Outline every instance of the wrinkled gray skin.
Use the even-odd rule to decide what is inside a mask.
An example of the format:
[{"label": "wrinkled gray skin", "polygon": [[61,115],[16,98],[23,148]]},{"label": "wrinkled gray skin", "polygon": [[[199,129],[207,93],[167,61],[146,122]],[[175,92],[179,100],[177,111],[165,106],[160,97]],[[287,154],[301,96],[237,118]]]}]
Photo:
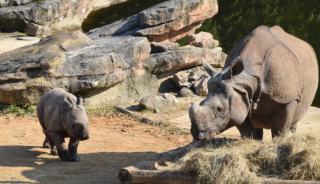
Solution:
[{"label": "wrinkled gray skin", "polygon": [[[88,119],[84,108],[83,103],[81,98],[77,98],[73,95],[60,88],[55,88],[48,92],[43,96],[38,104],[37,109],[37,115],[46,137],[42,146],[51,148],[51,153],[55,155],[57,152],[61,160],[66,161],[78,161],[79,159],[77,152],[78,145],[80,140],[86,140],[89,138],[88,125]],[[67,148],[64,138],[71,137]]]},{"label": "wrinkled gray skin", "polygon": [[263,129],[271,129],[273,137],[287,134],[287,133],[296,131],[297,123],[302,117],[310,106],[314,98],[317,89],[318,81],[318,66],[315,53],[311,46],[305,42],[286,33],[278,25],[271,28],[264,26],[259,26],[237,44],[229,54],[225,65],[222,71],[217,74],[209,65],[204,66],[212,76],[208,83],[209,95],[198,105],[192,105],[189,110],[189,116],[192,124],[191,128],[191,132],[195,140],[209,139],[231,127],[236,126],[240,132],[241,136],[250,138],[259,139],[263,139]]}]

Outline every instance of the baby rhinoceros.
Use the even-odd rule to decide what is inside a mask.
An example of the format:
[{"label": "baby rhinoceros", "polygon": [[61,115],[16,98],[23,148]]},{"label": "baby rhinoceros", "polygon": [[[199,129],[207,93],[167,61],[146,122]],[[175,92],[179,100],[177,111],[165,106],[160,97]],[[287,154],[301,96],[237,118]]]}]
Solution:
[{"label": "baby rhinoceros", "polygon": [[[83,104],[82,98],[78,98],[71,94],[60,88],[55,88],[46,93],[41,99],[37,107],[37,115],[45,135],[45,139],[43,145],[44,147],[49,146],[51,149],[51,153],[55,155],[57,152],[62,161],[78,161],[79,159],[77,152],[78,145],[80,140],[86,140],[89,138],[88,125],[88,119]],[[71,137],[67,148],[64,138]]]},{"label": "baby rhinoceros", "polygon": [[208,72],[212,76],[208,82],[208,96],[198,105],[192,105],[189,110],[189,115],[191,122],[191,132],[195,140],[201,140],[210,138],[234,126],[238,128],[242,137],[247,137],[257,139],[263,139],[263,129],[271,129],[272,137],[283,135],[291,132],[295,132],[298,122],[303,116],[312,103],[318,86],[318,65],[315,53],[312,47],[307,43],[287,33],[280,26],[269,27],[263,26],[259,26],[245,37],[233,48],[229,54],[224,67],[220,73],[215,72],[211,66],[207,64],[204,65]]}]

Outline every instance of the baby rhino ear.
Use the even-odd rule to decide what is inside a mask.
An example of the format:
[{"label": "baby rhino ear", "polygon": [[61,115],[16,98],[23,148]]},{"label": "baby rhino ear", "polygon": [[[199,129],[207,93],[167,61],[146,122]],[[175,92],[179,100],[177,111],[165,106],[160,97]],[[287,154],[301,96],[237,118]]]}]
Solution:
[{"label": "baby rhino ear", "polygon": [[69,108],[73,108],[74,106],[71,100],[67,98],[64,98],[64,103],[67,104],[68,109]]},{"label": "baby rhino ear", "polygon": [[83,98],[81,96],[77,96],[77,105],[83,105]]}]

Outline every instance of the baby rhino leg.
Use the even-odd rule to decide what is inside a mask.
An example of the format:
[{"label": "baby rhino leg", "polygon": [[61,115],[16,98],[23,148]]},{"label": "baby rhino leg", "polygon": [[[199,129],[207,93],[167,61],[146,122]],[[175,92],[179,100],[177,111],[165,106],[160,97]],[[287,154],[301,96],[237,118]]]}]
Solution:
[{"label": "baby rhino leg", "polygon": [[70,161],[79,161],[80,159],[77,153],[78,146],[79,144],[79,140],[72,138],[71,137],[69,143],[68,147],[70,156]]},{"label": "baby rhino leg", "polygon": [[51,134],[50,132],[50,137],[52,140],[54,146],[55,146],[59,156],[62,161],[69,161],[69,156],[67,147],[64,139],[63,136],[58,133],[54,132],[52,132]]}]

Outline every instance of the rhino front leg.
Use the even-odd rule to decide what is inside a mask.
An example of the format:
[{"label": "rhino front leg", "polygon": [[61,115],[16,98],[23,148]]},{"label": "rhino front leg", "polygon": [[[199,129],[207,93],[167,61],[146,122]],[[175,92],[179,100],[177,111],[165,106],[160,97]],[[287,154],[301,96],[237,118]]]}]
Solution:
[{"label": "rhino front leg", "polygon": [[284,106],[280,109],[275,117],[273,125],[271,129],[272,135],[273,138],[279,136],[284,136],[288,134],[292,128],[295,129],[296,127],[296,126],[293,122],[294,113],[295,113],[297,105],[297,101],[294,101]]},{"label": "rhino front leg", "polygon": [[58,153],[59,157],[62,161],[69,161],[69,155],[67,147],[63,136],[58,133],[54,132],[51,132],[50,135],[50,137],[54,145],[55,146]]},{"label": "rhino front leg", "polygon": [[262,140],[263,138],[263,130],[259,128],[255,128],[252,124],[250,119],[248,118],[246,118],[246,119],[243,124],[242,124],[238,126],[237,127],[240,133],[242,138],[249,138],[257,140]]},{"label": "rhino front leg", "polygon": [[71,137],[69,143],[68,147],[70,156],[70,161],[79,161],[80,159],[77,153],[78,146],[79,144],[79,140],[72,138]]}]

